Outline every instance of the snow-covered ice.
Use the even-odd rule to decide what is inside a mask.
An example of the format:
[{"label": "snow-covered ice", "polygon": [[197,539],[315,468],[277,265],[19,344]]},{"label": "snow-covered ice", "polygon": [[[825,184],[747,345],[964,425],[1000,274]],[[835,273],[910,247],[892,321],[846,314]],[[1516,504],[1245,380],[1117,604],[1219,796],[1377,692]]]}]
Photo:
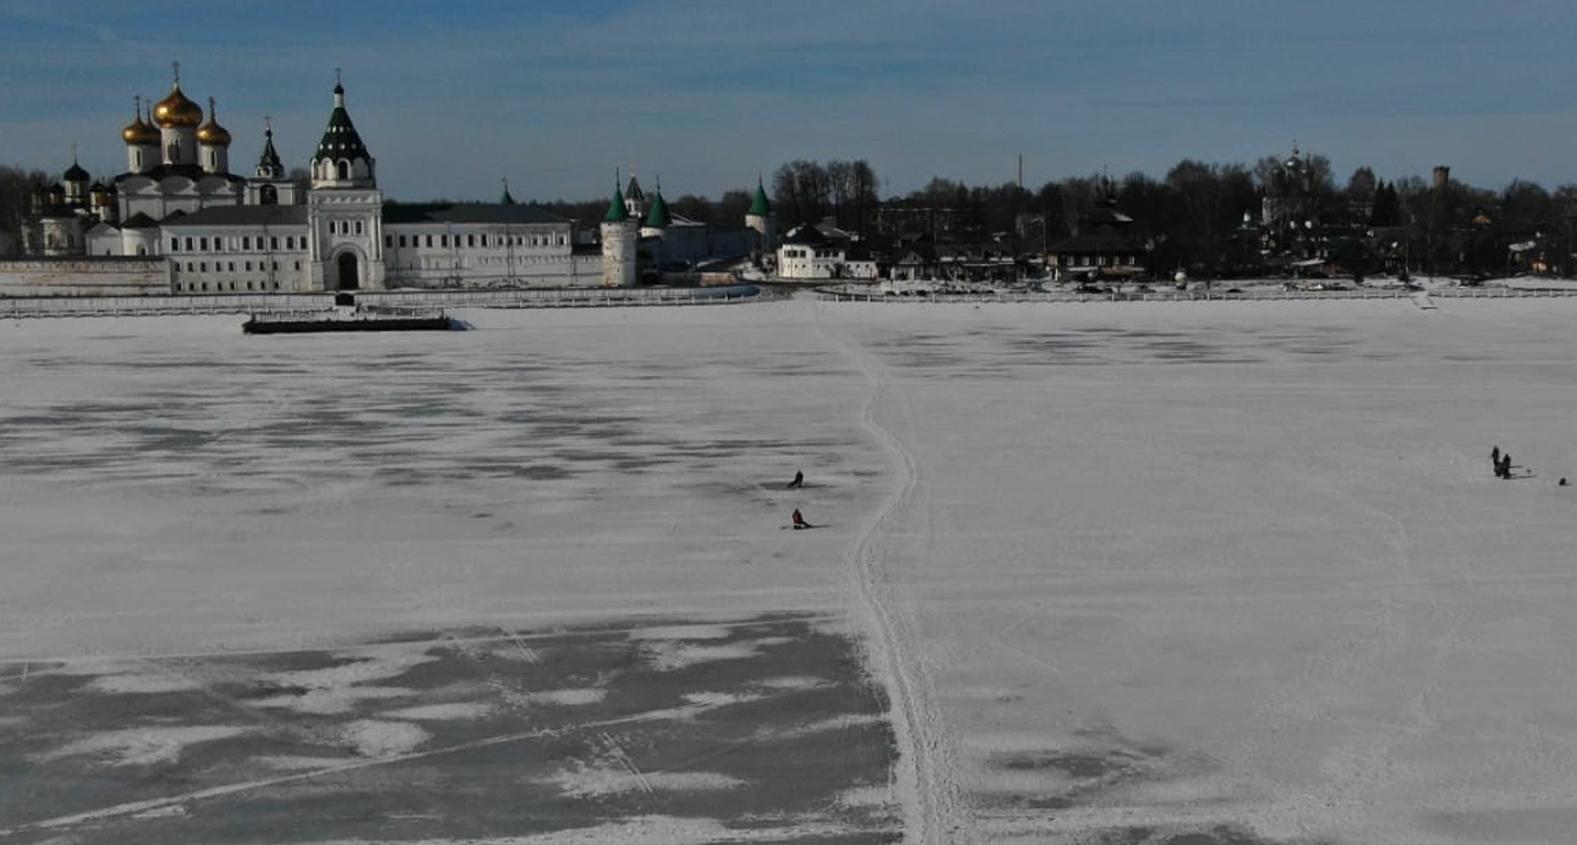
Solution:
[{"label": "snow-covered ice", "polygon": [[[925,769],[898,781],[910,824],[936,840],[1071,841],[1141,829],[1290,841],[1426,843],[1552,841],[1577,824],[1577,672],[1571,668],[1577,493],[1554,482],[1577,474],[1577,300],[1436,300],[1433,311],[1402,301],[933,306],[788,303],[731,308],[465,313],[478,331],[445,336],[242,338],[233,318],[24,321],[0,326],[0,516],[7,586],[0,594],[0,657],[15,664],[336,646],[420,627],[504,624],[520,630],[651,613],[706,621],[637,643],[653,659],[749,657],[760,643],[715,636],[732,616],[808,610],[867,636],[869,668],[889,687],[901,749]],[[721,837],[705,821],[631,821],[631,841],[660,841],[669,829]],[[1488,470],[1490,446],[1510,451],[1525,477],[1497,481]],[[781,531],[794,507],[825,530]],[[108,684],[176,683],[128,672]],[[781,489],[798,468],[813,486]]]},{"label": "snow-covered ice", "polygon": [[103,756],[115,766],[145,766],[176,759],[184,748],[191,745],[239,736],[253,729],[247,726],[202,726],[157,729],[143,728],[99,733],[71,742],[37,756],[39,760],[47,761],[76,756]]}]

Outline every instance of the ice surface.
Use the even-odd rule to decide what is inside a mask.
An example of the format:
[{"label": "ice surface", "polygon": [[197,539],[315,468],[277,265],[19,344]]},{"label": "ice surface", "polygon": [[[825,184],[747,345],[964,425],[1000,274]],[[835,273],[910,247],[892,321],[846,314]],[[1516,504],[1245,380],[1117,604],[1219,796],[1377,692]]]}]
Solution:
[{"label": "ice surface", "polygon": [[606,690],[595,688],[574,688],[570,689],[549,690],[530,693],[528,697],[529,701],[558,706],[580,706],[594,704],[602,701],[606,694]]},{"label": "ice surface", "polygon": [[729,789],[743,785],[743,781],[731,776],[713,772],[660,772],[642,773],[609,766],[586,766],[561,771],[540,781],[560,788],[567,796],[592,798],[632,792],[677,791],[699,791]]},{"label": "ice surface", "polygon": [[[0,657],[22,662],[318,647],[420,626],[506,624],[521,628],[649,613],[698,618],[798,609],[863,620],[875,594],[908,640],[899,649],[934,750],[936,789],[956,789],[970,828],[989,841],[1070,841],[1144,828],[1290,840],[1415,843],[1547,840],[1577,823],[1577,672],[1572,671],[1577,493],[1554,482],[1577,474],[1577,304],[1567,300],[1437,300],[1429,312],[1408,301],[938,306],[787,303],[744,308],[466,313],[478,331],[441,337],[243,338],[229,318],[24,321],[0,326],[0,502],[7,585],[0,593]],[[539,841],[706,841],[706,823],[652,818]],[[749,643],[696,633],[638,643],[649,657],[724,657]],[[1510,450],[1526,477],[1502,482],[1488,472],[1490,446]],[[849,549],[867,536],[876,568],[852,569]],[[824,531],[780,531],[795,507]],[[816,487],[781,490],[799,468]],[[865,576],[883,579],[877,594],[856,588]],[[105,740],[107,754],[141,753]]]},{"label": "ice surface", "polygon": [[489,714],[493,708],[489,704],[466,702],[454,702],[442,704],[424,705],[390,711],[381,714],[384,718],[403,720],[426,721],[442,721],[479,719]]},{"label": "ice surface", "polygon": [[429,739],[428,733],[420,727],[409,722],[367,719],[354,721],[344,726],[343,741],[365,757],[383,757],[406,754],[416,749]]},{"label": "ice surface", "polygon": [[198,744],[238,736],[255,729],[248,726],[200,726],[161,729],[146,728],[98,733],[66,744],[36,756],[39,760],[50,761],[73,756],[86,756],[104,760],[113,766],[149,766],[176,760],[184,748]]}]

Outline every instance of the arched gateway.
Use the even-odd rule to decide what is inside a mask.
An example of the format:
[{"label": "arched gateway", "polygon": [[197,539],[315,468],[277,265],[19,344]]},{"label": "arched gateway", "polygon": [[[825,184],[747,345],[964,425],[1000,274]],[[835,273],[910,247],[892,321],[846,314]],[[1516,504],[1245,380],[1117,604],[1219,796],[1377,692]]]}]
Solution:
[{"label": "arched gateway", "polygon": [[353,251],[346,251],[337,258],[337,290],[355,290],[359,288],[359,270],[357,256]]}]

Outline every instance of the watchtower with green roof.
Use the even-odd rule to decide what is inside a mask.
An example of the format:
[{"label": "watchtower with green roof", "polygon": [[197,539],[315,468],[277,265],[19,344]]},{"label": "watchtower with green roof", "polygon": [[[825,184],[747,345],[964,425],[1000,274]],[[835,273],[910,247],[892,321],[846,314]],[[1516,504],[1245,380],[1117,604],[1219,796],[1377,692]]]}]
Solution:
[{"label": "watchtower with green roof", "polygon": [[603,287],[633,287],[637,284],[638,221],[630,218],[616,173],[613,195],[601,225],[603,272]]},{"label": "watchtower with green roof", "polygon": [[761,178],[758,173],[758,184],[753,196],[751,205],[745,217],[745,226],[758,233],[756,248],[758,254],[769,252],[777,247],[776,217],[768,198]]},{"label": "watchtower with green roof", "polygon": [[640,231],[641,237],[662,237],[666,230],[672,223],[672,217],[661,192],[660,180],[649,206],[647,215]]}]

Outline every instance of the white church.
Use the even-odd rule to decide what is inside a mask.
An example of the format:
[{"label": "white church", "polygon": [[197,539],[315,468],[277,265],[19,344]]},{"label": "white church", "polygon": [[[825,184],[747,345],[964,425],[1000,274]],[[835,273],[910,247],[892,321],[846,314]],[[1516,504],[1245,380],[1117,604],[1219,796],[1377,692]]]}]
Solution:
[{"label": "white church", "polygon": [[[33,212],[22,233],[24,258],[87,261],[74,272],[90,271],[92,262],[158,261],[172,293],[304,292],[422,288],[629,286],[663,279],[663,272],[772,253],[777,223],[760,184],[743,229],[721,232],[669,212],[660,189],[650,203],[633,175],[626,191],[616,186],[596,244],[575,237],[575,223],[534,206],[517,204],[506,187],[498,203],[400,203],[386,200],[378,186],[376,162],[350,118],[343,84],[336,78],[332,112],[310,163],[306,186],[289,177],[267,126],[261,154],[249,177],[230,172],[231,134],[218,121],[212,97],[206,113],[182,91],[178,64],[170,94],[145,110],[139,98],[132,123],[121,131],[128,169],[108,182],[96,182],[75,162],[57,185],[35,194]],[[29,271],[49,274],[47,265]]]},{"label": "white church", "polygon": [[[376,160],[360,137],[347,109],[344,85],[336,83],[329,120],[310,163],[310,186],[303,192],[287,175],[269,129],[251,177],[230,172],[230,134],[218,121],[211,98],[207,114],[182,92],[178,73],[170,94],[122,130],[128,168],[107,186],[94,185],[91,200],[73,206],[62,189],[52,212],[40,214],[40,255],[159,256],[166,259],[173,293],[269,291],[290,292],[406,288],[613,285],[635,285],[637,268],[628,259],[624,227],[605,224],[603,249],[575,247],[571,221],[513,201],[508,192],[495,204],[406,204],[387,202],[377,185]],[[90,225],[84,233],[71,231],[85,220]],[[82,173],[84,199],[90,195]]]}]

